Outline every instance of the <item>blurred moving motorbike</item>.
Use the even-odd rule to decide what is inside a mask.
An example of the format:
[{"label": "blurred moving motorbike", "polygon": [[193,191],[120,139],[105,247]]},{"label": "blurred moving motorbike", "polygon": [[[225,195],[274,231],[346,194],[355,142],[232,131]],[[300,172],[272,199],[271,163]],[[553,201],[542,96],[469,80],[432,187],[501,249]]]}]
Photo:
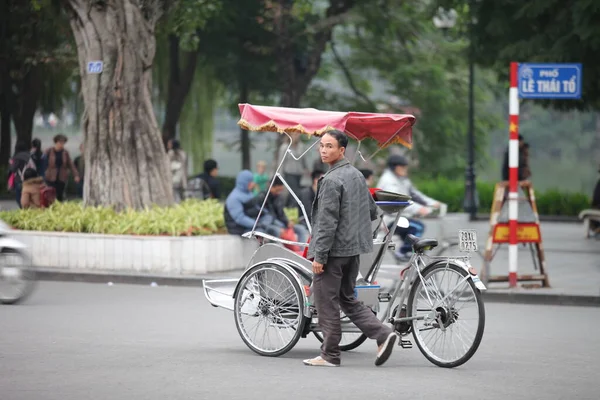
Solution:
[{"label": "blurred moving motorbike", "polygon": [[10,227],[0,220],[0,304],[16,304],[26,299],[32,292],[34,288],[36,280],[36,274],[32,267],[31,257],[26,245],[10,236],[11,231]]}]

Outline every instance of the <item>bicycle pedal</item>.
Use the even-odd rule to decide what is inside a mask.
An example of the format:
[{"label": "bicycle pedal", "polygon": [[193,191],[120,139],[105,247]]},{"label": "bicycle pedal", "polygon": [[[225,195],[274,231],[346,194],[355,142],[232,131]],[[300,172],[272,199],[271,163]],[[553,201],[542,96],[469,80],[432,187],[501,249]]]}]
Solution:
[{"label": "bicycle pedal", "polygon": [[410,349],[412,348],[412,344],[410,340],[400,338],[398,345],[404,349]]}]

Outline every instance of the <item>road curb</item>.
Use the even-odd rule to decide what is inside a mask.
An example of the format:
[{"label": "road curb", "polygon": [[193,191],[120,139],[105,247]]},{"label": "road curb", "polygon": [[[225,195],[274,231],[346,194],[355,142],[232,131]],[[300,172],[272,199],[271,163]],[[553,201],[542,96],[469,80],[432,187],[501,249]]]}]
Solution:
[{"label": "road curb", "polygon": [[[149,285],[153,283],[164,286],[173,286],[202,287],[202,281],[205,279],[224,279],[236,276],[236,271],[227,271],[223,273],[212,273],[203,275],[185,276],[170,276],[103,272],[79,272],[43,269],[36,269],[36,276],[38,280],[45,281],[77,282],[94,283],[101,283],[126,284]],[[238,276],[242,273],[239,270]]]},{"label": "road curb", "polygon": [[600,296],[573,295],[565,294],[530,293],[499,293],[486,291],[483,295],[484,301],[492,303],[509,303],[518,304],[564,306],[575,306],[596,307],[600,307]]},{"label": "road curb", "polygon": [[[228,271],[221,273],[212,273],[203,275],[185,276],[171,276],[131,274],[103,272],[78,272],[43,269],[37,269],[37,279],[44,281],[103,283],[149,285],[153,283],[162,286],[202,287],[202,280],[207,279],[220,279],[235,278],[241,276],[242,270]],[[495,303],[506,303],[536,305],[600,307],[600,296],[592,296],[559,294],[485,291],[483,295],[484,302]]]}]

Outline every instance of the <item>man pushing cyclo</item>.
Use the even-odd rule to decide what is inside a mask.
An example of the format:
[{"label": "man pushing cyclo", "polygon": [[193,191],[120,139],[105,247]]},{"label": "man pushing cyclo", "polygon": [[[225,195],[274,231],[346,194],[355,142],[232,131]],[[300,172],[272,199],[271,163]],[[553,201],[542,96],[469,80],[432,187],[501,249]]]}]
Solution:
[{"label": "man pushing cyclo", "polygon": [[378,350],[374,364],[378,366],[386,362],[392,352],[397,337],[393,329],[380,322],[372,310],[357,300],[354,295],[355,284],[359,271],[360,255],[372,252],[373,246],[371,224],[377,217],[377,207],[369,191],[363,174],[348,162],[345,155],[348,138],[343,132],[336,130],[325,133],[320,141],[319,151],[322,161],[330,166],[330,170],[319,179],[312,209],[312,219],[313,231],[308,251],[308,257],[311,261],[314,274],[313,283],[313,290],[318,319],[323,335],[321,354],[315,358],[304,360],[304,365],[334,367],[340,366],[341,358],[340,346],[341,334],[340,308],[349,319],[368,337],[377,341]]}]

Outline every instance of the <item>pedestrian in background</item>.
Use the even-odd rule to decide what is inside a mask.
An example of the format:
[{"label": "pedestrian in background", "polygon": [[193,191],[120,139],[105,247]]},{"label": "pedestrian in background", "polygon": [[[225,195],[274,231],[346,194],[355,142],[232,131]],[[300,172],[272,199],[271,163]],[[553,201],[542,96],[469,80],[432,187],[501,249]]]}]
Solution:
[{"label": "pedestrian in background", "polygon": [[270,180],[269,176],[266,172],[266,162],[262,160],[257,162],[256,168],[256,172],[254,174],[254,182],[257,184],[254,190],[256,194],[267,191],[267,186]]},{"label": "pedestrian in background", "polygon": [[70,170],[73,174],[75,183],[79,183],[80,177],[78,172],[68,152],[65,148],[68,139],[64,134],[59,134],[54,137],[54,146],[46,150],[44,154],[44,159],[45,179],[48,186],[53,187],[56,191],[56,199],[62,202],[64,199],[64,194],[65,186],[69,176]]},{"label": "pedestrian in background", "polygon": [[36,168],[33,159],[32,159],[29,146],[24,142],[18,141],[15,146],[15,151],[13,156],[9,162],[9,181],[8,185],[10,190],[15,190],[15,199],[20,209],[21,207],[21,198],[24,176],[24,172],[29,168]]}]

